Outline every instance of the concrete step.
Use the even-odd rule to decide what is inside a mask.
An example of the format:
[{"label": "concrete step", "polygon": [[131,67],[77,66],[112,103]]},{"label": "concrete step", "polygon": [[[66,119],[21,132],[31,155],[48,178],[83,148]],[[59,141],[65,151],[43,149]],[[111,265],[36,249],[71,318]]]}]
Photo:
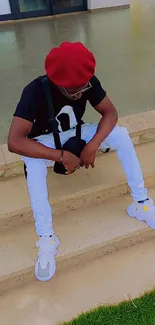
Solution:
[{"label": "concrete step", "polygon": [[[136,145],[149,142],[155,140],[155,110],[151,110],[153,111],[148,111],[144,113],[134,114],[124,117],[120,117],[118,123],[119,125],[127,127],[130,133],[130,135],[135,145]],[[21,175],[23,174],[23,162],[21,162],[21,159],[19,155],[10,153],[7,148],[6,144],[0,146],[0,180],[14,176]]]},{"label": "concrete step", "polygon": [[[140,222],[127,216],[125,211],[131,200],[131,196],[129,194],[111,199],[99,204],[98,201],[89,206],[84,206],[78,209],[69,212],[63,213],[58,218],[54,218],[55,233],[59,236],[61,244],[59,250],[57,258],[57,266],[59,274],[73,267],[82,265],[92,260],[103,256],[113,252],[147,240],[155,237],[155,232],[146,226],[145,222]],[[12,288],[21,283],[25,284],[33,279],[34,275],[34,262],[36,258],[37,252],[35,245],[37,239],[34,227],[31,223],[23,226],[14,228],[1,233],[0,240],[0,259],[1,263],[0,274],[0,294]],[[150,196],[155,197],[155,189],[150,189]]]},{"label": "concrete step", "polygon": [[[114,152],[109,153],[98,156],[96,163],[96,168],[88,170],[82,169],[78,171],[74,174],[69,176],[59,176],[53,173],[52,169],[49,169],[48,183],[49,189],[49,195],[50,201],[53,205],[54,213],[57,217],[60,213],[76,209],[83,206],[98,202],[102,202],[108,198],[111,198],[128,192],[125,175]],[[0,195],[1,199],[0,206],[0,231],[31,222],[33,219],[25,180],[23,176],[13,178],[4,180],[0,182]],[[136,147],[137,152],[141,162],[145,177],[146,185],[149,187],[154,186],[155,182],[155,142],[151,142],[146,144],[142,144]]]},{"label": "concrete step", "polygon": [[34,281],[28,285],[20,286],[14,290],[10,290],[6,295],[0,295],[0,317],[2,325],[12,325],[12,323],[18,325],[38,324],[51,325],[55,325],[61,322],[68,321],[82,313],[101,305],[114,304],[124,300],[131,300],[149,290],[152,290],[155,285],[155,239],[150,241],[128,248],[89,262],[79,267],[74,267],[62,272],[58,272],[52,280],[46,283],[42,283],[38,281]]}]

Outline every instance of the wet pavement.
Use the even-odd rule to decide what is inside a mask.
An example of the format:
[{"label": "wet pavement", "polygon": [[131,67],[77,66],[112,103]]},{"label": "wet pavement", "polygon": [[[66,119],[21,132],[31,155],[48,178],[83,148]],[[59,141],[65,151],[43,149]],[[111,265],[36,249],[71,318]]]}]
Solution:
[{"label": "wet pavement", "polygon": [[[120,116],[154,109],[155,105],[155,83],[154,79],[155,71],[155,0],[147,0],[147,5],[145,0],[133,0],[130,10],[123,10],[103,12],[83,13],[78,15],[60,16],[56,18],[43,19],[35,21],[23,22],[0,25],[0,111],[1,115],[0,122],[0,143],[5,143],[7,139],[8,128],[14,111],[23,87],[31,80],[39,75],[44,74],[44,60],[45,56],[51,48],[58,45],[63,41],[67,40],[74,41],[81,41],[94,52],[97,60],[97,68],[96,72],[108,94],[117,108]],[[86,121],[95,121],[99,117],[89,105],[86,115]]]}]

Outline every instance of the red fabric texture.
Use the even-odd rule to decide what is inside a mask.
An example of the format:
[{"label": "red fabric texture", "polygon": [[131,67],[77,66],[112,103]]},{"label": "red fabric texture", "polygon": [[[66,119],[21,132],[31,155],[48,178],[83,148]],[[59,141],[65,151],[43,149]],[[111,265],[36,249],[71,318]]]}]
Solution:
[{"label": "red fabric texture", "polygon": [[78,42],[74,43],[68,42],[63,42],[60,46],[55,48],[50,51],[45,60],[45,69],[48,77],[55,85],[66,88],[79,88],[87,84],[87,83],[93,76],[95,72],[96,62],[93,53],[88,50],[82,43]]}]

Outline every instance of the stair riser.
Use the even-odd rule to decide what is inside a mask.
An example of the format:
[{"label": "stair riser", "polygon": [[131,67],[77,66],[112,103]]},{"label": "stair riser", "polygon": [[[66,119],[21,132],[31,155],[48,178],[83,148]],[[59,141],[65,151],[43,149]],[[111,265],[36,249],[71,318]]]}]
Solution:
[{"label": "stair riser", "polygon": [[[75,210],[81,207],[94,203],[94,204],[102,202],[108,199],[116,197],[130,192],[130,190],[126,183],[123,183],[116,186],[109,188],[102,188],[102,186],[95,187],[88,190],[82,191],[75,193],[71,196],[58,198],[53,200],[52,198],[50,202],[52,205],[55,218],[60,214],[65,213],[72,210]],[[12,228],[24,225],[24,224],[29,223],[34,221],[33,218],[32,212],[30,207],[29,207],[15,213],[11,213],[8,215],[1,216],[0,221],[0,232]],[[153,173],[145,177],[145,183],[148,188],[155,186],[155,173]]]},{"label": "stair riser", "polygon": [[[87,263],[92,262],[92,260],[103,257],[108,254],[112,254],[113,253],[137,244],[140,243],[145,242],[152,239],[155,235],[154,231],[146,227],[145,229],[135,232],[129,235],[119,237],[105,243],[104,240],[101,244],[93,246],[78,252],[74,254],[69,254],[65,256],[57,258],[57,273],[66,272],[73,267],[73,268],[78,267]],[[34,267],[30,267],[22,270],[20,272],[14,273],[0,278],[0,295],[1,295],[12,289],[16,287],[22,286],[29,283],[33,280],[33,281],[37,281],[34,275]]]}]

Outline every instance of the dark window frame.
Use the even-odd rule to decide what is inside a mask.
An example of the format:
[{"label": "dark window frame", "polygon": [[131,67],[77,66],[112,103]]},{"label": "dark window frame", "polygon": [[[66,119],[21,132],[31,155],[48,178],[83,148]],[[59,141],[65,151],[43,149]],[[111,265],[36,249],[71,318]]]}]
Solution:
[{"label": "dark window frame", "polygon": [[76,12],[81,11],[86,11],[88,7],[87,4],[87,0],[83,0],[83,4],[69,8],[59,8],[61,9],[54,8],[52,0],[46,0],[47,8],[48,9],[42,10],[31,11],[25,12],[20,12],[19,0],[9,0],[11,11],[11,13],[9,14],[0,15],[0,21],[15,20],[23,19],[28,18],[38,17],[54,15],[59,14]]},{"label": "dark window frame", "polygon": [[13,19],[15,20],[27,18],[39,17],[43,16],[50,15],[51,10],[50,1],[51,0],[46,0],[47,5],[47,9],[43,10],[30,11],[26,12],[21,12],[20,9],[19,0],[8,0],[10,1],[10,5],[12,10]]},{"label": "dark window frame", "polygon": [[13,19],[12,8],[11,4],[11,0],[9,0],[11,12],[10,14],[6,14],[0,15],[0,21],[5,21],[12,20]]},{"label": "dark window frame", "polygon": [[86,11],[87,9],[87,0],[83,0],[83,4],[82,5],[74,6],[70,8],[59,8],[61,9],[54,8],[54,5],[53,8],[53,14],[59,14],[68,13],[82,11]]}]

